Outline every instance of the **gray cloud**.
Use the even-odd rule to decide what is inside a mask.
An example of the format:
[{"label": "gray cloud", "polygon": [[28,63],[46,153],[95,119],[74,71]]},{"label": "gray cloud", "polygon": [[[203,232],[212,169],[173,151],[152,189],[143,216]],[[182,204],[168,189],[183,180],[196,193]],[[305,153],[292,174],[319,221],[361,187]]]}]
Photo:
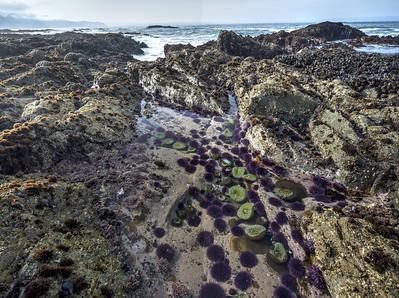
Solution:
[{"label": "gray cloud", "polygon": [[29,6],[26,4],[22,2],[16,1],[8,1],[0,0],[0,12],[12,13],[13,12],[21,12],[25,11],[29,9]]}]

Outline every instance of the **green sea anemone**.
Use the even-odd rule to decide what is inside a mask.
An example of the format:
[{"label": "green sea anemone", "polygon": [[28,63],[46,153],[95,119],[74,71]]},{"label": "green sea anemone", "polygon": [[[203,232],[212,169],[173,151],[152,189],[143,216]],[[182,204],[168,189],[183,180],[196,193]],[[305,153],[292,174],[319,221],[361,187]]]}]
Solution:
[{"label": "green sea anemone", "polygon": [[279,187],[275,187],[273,190],[274,193],[282,199],[286,201],[291,201],[294,194],[294,193],[291,189]]},{"label": "green sea anemone", "polygon": [[172,145],[174,142],[175,141],[171,138],[167,138],[163,140],[163,144],[166,145]]},{"label": "green sea anemone", "polygon": [[195,153],[197,149],[193,147],[188,147],[187,152],[190,153]]},{"label": "green sea anemone", "polygon": [[252,240],[261,240],[266,234],[266,229],[264,226],[260,225],[249,225],[247,226],[246,226],[244,231],[245,231],[246,236]]},{"label": "green sea anemone", "polygon": [[231,160],[227,159],[222,159],[221,161],[221,165],[224,167],[230,167],[232,164]]},{"label": "green sea anemone", "polygon": [[158,132],[158,131],[154,133],[154,138],[159,139],[164,139],[165,137],[165,132]]},{"label": "green sea anemone", "polygon": [[248,220],[253,217],[254,213],[254,204],[252,203],[246,203],[242,205],[241,206],[237,212],[237,217],[243,220]]},{"label": "green sea anemone", "polygon": [[284,246],[280,242],[276,242],[273,244],[273,248],[270,252],[271,255],[276,263],[283,264],[287,262],[288,258],[288,254]]},{"label": "green sea anemone", "polygon": [[231,138],[233,136],[233,132],[228,128],[227,128],[223,131],[223,135],[228,138]]},{"label": "green sea anemone", "polygon": [[186,145],[184,143],[177,141],[179,142],[175,142],[172,147],[174,147],[172,148],[178,150],[182,150],[186,149]]},{"label": "green sea anemone", "polygon": [[246,192],[244,188],[239,185],[235,185],[235,186],[230,187],[228,193],[231,200],[238,203],[243,202],[246,198]]},{"label": "green sea anemone", "polygon": [[245,168],[243,167],[234,167],[232,170],[232,175],[233,177],[238,179],[242,178],[245,174]]},{"label": "green sea anemone", "polygon": [[243,179],[247,181],[254,182],[258,179],[257,178],[255,175],[251,174],[247,174],[243,176]]}]

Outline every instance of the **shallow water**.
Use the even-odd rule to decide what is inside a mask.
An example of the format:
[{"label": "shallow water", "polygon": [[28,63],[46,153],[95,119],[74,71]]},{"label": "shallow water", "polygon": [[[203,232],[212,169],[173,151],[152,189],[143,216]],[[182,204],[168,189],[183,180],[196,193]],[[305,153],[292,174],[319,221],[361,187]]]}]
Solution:
[{"label": "shallow water", "polygon": [[[155,243],[170,245],[175,252],[173,262],[173,280],[179,281],[194,291],[195,297],[205,284],[215,282],[227,292],[231,291],[245,292],[256,297],[272,297],[274,288],[279,286],[279,276],[287,272],[287,266],[275,263],[270,254],[274,242],[279,242],[286,246],[289,258],[304,256],[294,255],[289,246],[297,244],[290,237],[291,229],[284,216],[295,213],[299,216],[307,206],[326,204],[334,204],[345,200],[332,191],[334,198],[321,195],[320,190],[312,178],[299,175],[273,164],[258,153],[251,150],[245,136],[249,124],[240,122],[234,97],[230,96],[230,111],[227,115],[209,117],[186,110],[163,106],[154,102],[147,102],[143,100],[141,114],[137,122],[137,140],[146,145],[149,156],[153,156],[165,163],[164,169],[158,172],[171,180],[171,188],[159,204],[154,204],[149,211],[149,220],[167,233]],[[223,262],[227,262],[232,273],[227,280],[218,280],[211,269],[216,263],[210,259],[206,246],[202,247],[196,237],[202,231],[209,231],[213,234],[214,243],[222,247],[225,255]],[[267,229],[266,235],[261,240],[250,240],[247,235],[232,236],[233,231],[232,227],[244,228],[254,224],[261,224]],[[300,192],[294,209],[292,201],[277,199],[279,203],[270,201],[270,197],[278,197],[272,192],[275,184]],[[252,284],[247,290],[240,291],[234,282],[236,274],[242,271],[250,272],[252,276]],[[236,211],[244,202],[253,202],[256,206],[251,219],[245,220],[237,218]],[[229,193],[229,188],[235,185],[241,185],[247,192],[243,202],[237,203]],[[241,261],[240,254],[246,251],[256,255],[257,263],[254,267],[245,268],[246,264]],[[234,165],[238,167],[245,167],[245,173],[252,173],[255,181],[245,180],[243,176],[233,176],[231,169]],[[146,234],[150,225],[148,222],[138,226],[138,232]],[[317,198],[305,198],[307,188],[317,194]],[[166,290],[165,285],[160,283],[158,296],[162,298]],[[222,211],[228,205],[233,207],[233,212]],[[318,184],[334,186],[329,182],[323,181]],[[162,254],[156,249],[154,254],[162,258]],[[225,228],[222,223],[229,219],[229,223]],[[307,187],[290,182],[292,179]],[[271,226],[272,222],[278,226],[277,230]],[[145,259],[148,252],[140,252]],[[134,249],[141,249],[139,242]],[[231,239],[236,239],[232,246]]]}]

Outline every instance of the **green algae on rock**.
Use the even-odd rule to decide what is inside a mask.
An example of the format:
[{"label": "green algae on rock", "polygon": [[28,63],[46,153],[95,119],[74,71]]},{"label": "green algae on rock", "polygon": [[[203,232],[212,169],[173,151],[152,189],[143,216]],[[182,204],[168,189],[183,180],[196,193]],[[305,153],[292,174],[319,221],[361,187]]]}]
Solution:
[{"label": "green algae on rock", "polygon": [[254,214],[254,203],[252,203],[248,202],[250,203],[245,203],[242,205],[240,207],[237,212],[237,217],[243,220],[248,220],[252,218]]},{"label": "green algae on rock", "polygon": [[236,185],[229,188],[228,193],[231,200],[237,203],[239,203],[243,202],[246,198],[246,190],[242,187],[238,185]]},{"label": "green algae on rock", "polygon": [[244,230],[247,237],[252,240],[260,240],[264,238],[266,234],[266,229],[263,225],[259,225],[257,224],[255,225],[247,225]]}]

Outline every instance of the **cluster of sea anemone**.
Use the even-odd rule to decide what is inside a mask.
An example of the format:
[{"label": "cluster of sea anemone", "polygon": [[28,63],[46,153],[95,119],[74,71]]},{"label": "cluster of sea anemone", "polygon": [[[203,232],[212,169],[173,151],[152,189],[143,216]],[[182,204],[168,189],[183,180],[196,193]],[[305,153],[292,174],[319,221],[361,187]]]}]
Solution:
[{"label": "cluster of sea anemone", "polygon": [[[250,143],[246,136],[250,125],[247,121],[241,125],[239,120],[214,117],[215,122],[222,125],[215,129],[221,133],[218,137],[206,138],[205,130],[190,130],[191,139],[159,128],[152,134],[155,139],[154,144],[180,151],[185,156],[177,159],[177,165],[182,168],[189,174],[194,174],[201,166],[203,170],[203,179],[210,186],[224,186],[214,193],[208,191],[204,192],[193,186],[189,187],[188,194],[195,199],[208,216],[212,218],[216,233],[230,233],[235,237],[246,237],[252,241],[259,241],[267,235],[272,241],[271,255],[276,263],[287,264],[288,272],[281,275],[281,285],[274,290],[274,297],[295,297],[298,290],[297,279],[303,279],[307,276],[310,283],[319,290],[326,289],[322,273],[318,267],[311,266],[307,269],[301,260],[290,255],[287,238],[283,233],[282,226],[287,225],[289,221],[286,211],[303,212],[306,207],[302,200],[308,193],[313,196],[315,201],[325,203],[338,202],[338,206],[344,205],[346,189],[342,184],[329,182],[326,178],[318,176],[314,177],[312,186],[306,190],[303,186],[287,179],[288,171],[265,157],[261,157],[260,153],[249,148]],[[250,251],[244,251],[239,254],[238,259],[242,267],[247,268],[234,276],[223,247],[214,243],[213,232],[202,231],[197,234],[197,243],[206,250],[207,257],[211,264],[209,269],[210,275],[214,281],[221,283],[226,282],[233,278],[233,284],[237,290],[246,291],[252,286],[253,278],[249,271],[258,264],[257,255]],[[207,282],[201,288],[199,297],[225,297],[226,293],[220,285],[214,282]],[[299,230],[292,228],[291,233],[292,239],[302,246],[308,255],[314,253],[310,240],[305,240]],[[156,248],[156,254],[161,258],[171,261],[174,256],[174,249],[165,243]],[[193,212],[185,218],[189,226],[198,227],[201,222],[201,214]],[[266,207],[278,210],[272,222],[268,221]],[[155,228],[154,235],[161,239],[166,233],[162,228]],[[259,197],[260,188],[268,194],[267,203]],[[195,123],[201,124],[201,120],[193,114],[189,114]],[[223,217],[229,217],[237,221],[233,226]]]}]

